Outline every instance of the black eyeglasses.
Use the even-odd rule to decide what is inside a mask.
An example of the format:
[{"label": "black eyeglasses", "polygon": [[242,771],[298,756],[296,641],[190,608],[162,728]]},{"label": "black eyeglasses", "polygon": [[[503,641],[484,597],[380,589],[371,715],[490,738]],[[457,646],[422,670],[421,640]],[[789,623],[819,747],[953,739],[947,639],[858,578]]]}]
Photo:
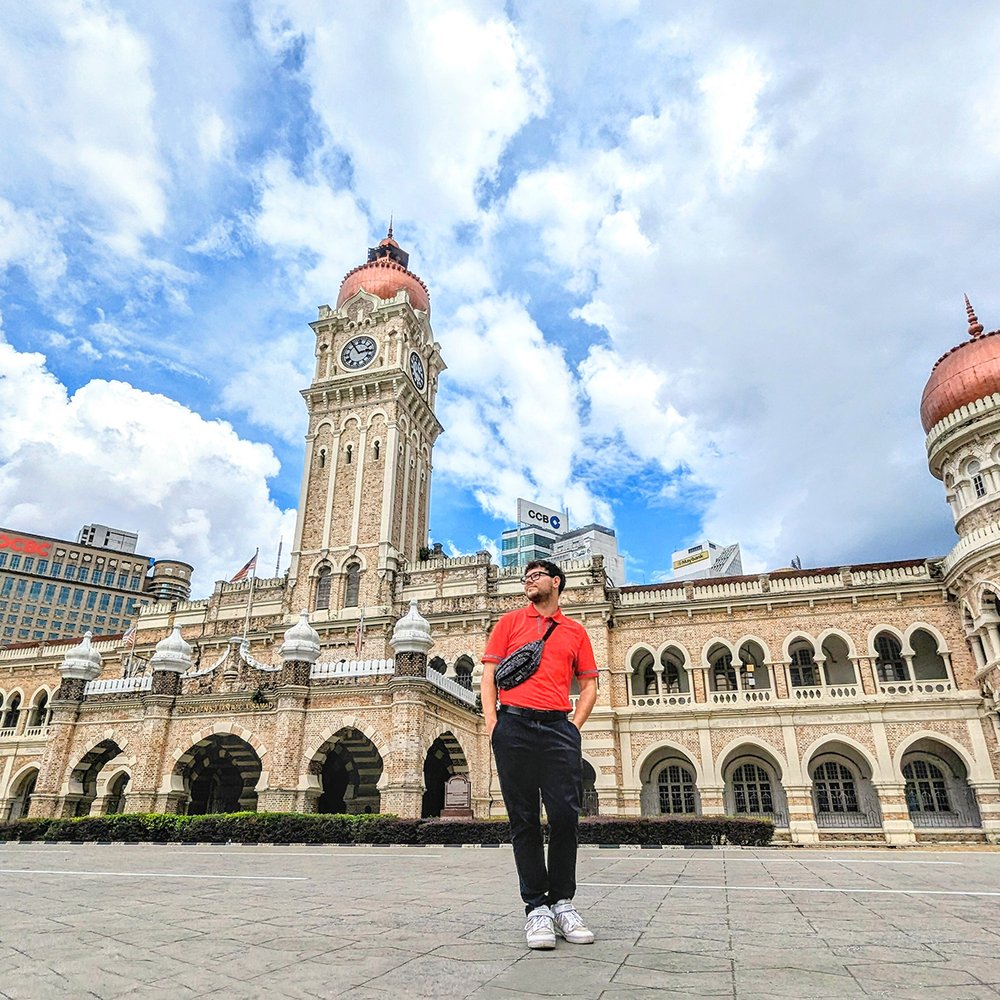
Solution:
[{"label": "black eyeglasses", "polygon": [[521,579],[522,584],[527,584],[535,581],[542,577],[552,577],[552,574],[542,571],[535,571],[526,575]]}]

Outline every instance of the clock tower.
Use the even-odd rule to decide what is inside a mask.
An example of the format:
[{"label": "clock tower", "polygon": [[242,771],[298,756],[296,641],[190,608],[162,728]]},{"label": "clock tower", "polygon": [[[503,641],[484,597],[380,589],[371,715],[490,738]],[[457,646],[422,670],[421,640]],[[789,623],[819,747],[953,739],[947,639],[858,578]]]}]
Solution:
[{"label": "clock tower", "polygon": [[316,337],[314,381],[303,393],[309,417],[298,517],[289,574],[290,610],[309,608],[314,620],[340,617],[340,611],[392,603],[396,576],[405,565],[416,561],[427,540],[433,443],[443,429],[433,413],[440,372],[446,368],[431,329],[428,291],[422,280],[408,269],[409,256],[393,238],[391,225],[387,237],[368,251],[368,262],[350,271],[342,283],[335,308],[320,306],[318,319],[311,325]]}]

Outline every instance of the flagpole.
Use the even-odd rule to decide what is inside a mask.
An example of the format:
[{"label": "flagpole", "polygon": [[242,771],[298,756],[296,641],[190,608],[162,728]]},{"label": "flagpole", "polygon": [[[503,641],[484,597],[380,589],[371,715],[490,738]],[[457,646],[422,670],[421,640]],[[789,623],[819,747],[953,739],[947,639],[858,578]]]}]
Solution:
[{"label": "flagpole", "polygon": [[276,562],[274,576],[279,577],[280,562],[283,544],[283,535],[279,539],[279,543]]},{"label": "flagpole", "polygon": [[256,562],[259,552],[259,546],[255,551],[251,573],[250,585],[243,634],[243,640],[246,641],[248,634],[253,602],[256,576]]}]

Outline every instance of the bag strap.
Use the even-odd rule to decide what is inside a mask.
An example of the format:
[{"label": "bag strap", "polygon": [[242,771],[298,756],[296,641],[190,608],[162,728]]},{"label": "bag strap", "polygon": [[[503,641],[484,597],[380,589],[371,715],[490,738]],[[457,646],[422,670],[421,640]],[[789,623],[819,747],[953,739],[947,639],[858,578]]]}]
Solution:
[{"label": "bag strap", "polygon": [[554,618],[550,624],[547,630],[540,641],[544,644],[551,634],[556,627],[558,623]]}]

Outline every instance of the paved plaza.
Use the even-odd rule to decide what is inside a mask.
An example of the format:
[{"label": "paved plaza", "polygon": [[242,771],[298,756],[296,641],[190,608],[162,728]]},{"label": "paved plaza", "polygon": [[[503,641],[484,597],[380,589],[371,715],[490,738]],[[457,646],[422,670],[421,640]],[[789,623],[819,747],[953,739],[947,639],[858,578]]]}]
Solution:
[{"label": "paved plaza", "polygon": [[493,1000],[555,996],[605,1000],[651,1000],[658,996],[766,998],[1000,998],[1000,851],[878,851],[581,849],[578,905],[599,937],[593,946],[558,945],[554,952],[529,952],[525,947],[510,849],[422,847],[379,848],[0,844],[0,997],[17,1000],[218,998],[222,1000],[348,997],[357,1000],[423,997]]}]

